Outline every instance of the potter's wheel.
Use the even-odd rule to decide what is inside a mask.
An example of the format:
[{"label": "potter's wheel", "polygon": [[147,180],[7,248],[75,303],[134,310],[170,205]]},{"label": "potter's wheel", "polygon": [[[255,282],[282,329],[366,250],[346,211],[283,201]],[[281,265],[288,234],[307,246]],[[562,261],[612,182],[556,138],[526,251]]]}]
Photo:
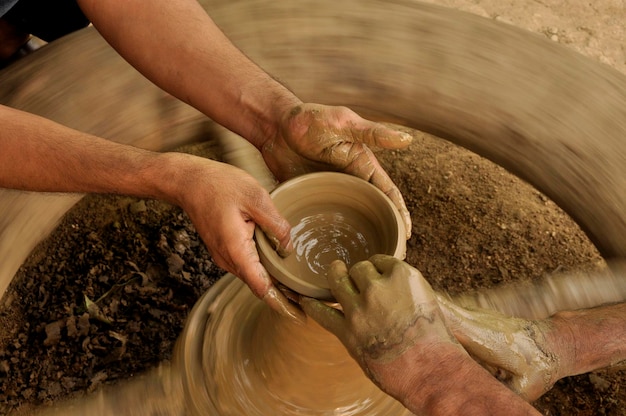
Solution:
[{"label": "potter's wheel", "polygon": [[402,405],[379,390],[365,375],[338,340],[311,320],[304,326],[289,321],[277,315],[255,297],[239,279],[228,273],[207,292],[195,306],[177,348],[175,365],[180,371],[188,414],[237,415],[265,415],[269,414],[294,415],[411,415]]}]

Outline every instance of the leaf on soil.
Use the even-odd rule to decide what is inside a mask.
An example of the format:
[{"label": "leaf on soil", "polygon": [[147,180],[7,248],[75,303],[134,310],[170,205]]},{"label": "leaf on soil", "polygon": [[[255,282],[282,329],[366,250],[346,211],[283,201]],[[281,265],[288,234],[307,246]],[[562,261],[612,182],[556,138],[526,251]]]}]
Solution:
[{"label": "leaf on soil", "polygon": [[106,317],[99,306],[94,302],[86,295],[84,295],[85,301],[85,306],[88,312],[90,317],[97,320],[110,325],[112,323],[110,319]]}]

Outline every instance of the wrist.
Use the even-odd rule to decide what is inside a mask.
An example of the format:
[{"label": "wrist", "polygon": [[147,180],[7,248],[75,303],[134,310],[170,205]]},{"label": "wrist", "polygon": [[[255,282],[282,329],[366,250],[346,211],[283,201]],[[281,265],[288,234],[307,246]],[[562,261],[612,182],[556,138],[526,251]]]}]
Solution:
[{"label": "wrist", "polygon": [[535,409],[520,397],[503,385],[469,356],[460,345],[452,343],[439,343],[413,349],[386,366],[386,374],[394,374],[396,379],[378,380],[382,387],[395,386],[390,389],[382,388],[389,394],[401,402],[411,411],[416,414],[443,415],[457,414],[462,415],[477,415],[501,414],[505,411],[511,415],[533,415],[538,414]]},{"label": "wrist", "polygon": [[[197,170],[196,163],[193,163],[195,156],[183,153],[173,152],[168,152],[164,153],[157,153],[146,165],[142,170],[142,180],[145,185],[147,197],[159,199],[181,207],[185,205],[184,197],[190,186],[190,181],[194,181],[197,176],[195,172]],[[204,177],[212,176],[206,171]]]},{"label": "wrist", "polygon": [[[302,104],[301,100],[285,87],[271,78],[265,82],[254,83],[243,90],[240,101],[248,119],[252,121],[250,127],[250,131],[243,136],[260,151],[267,141],[275,139],[280,133],[283,123],[289,118],[289,114],[297,107]],[[258,99],[259,96],[258,91],[265,91],[261,100]]]},{"label": "wrist", "polygon": [[[371,379],[388,394],[396,398],[404,404],[411,403],[422,406],[431,401],[440,389],[447,390],[446,384],[455,382],[457,375],[458,364],[464,362],[467,354],[459,344],[436,342],[430,344],[422,342],[410,348],[392,361],[383,362],[371,361],[367,363],[367,370]],[[446,375],[445,370],[449,367],[448,363],[454,363],[455,370]]]},{"label": "wrist", "polygon": [[626,338],[626,328],[623,323],[623,317],[626,310],[626,304],[615,304],[607,306],[583,310],[559,312],[548,319],[553,329],[546,335],[546,340],[553,350],[557,351],[561,360],[560,378],[583,373],[611,366],[623,361],[626,356],[626,346],[624,342]]}]

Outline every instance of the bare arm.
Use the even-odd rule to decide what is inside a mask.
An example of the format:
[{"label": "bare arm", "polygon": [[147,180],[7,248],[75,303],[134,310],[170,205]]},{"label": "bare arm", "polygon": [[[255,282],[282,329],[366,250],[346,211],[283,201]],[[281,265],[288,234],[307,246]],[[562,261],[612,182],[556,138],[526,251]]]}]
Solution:
[{"label": "bare arm", "polygon": [[[386,388],[388,393],[396,398],[415,414],[423,414],[437,416],[457,415],[470,416],[501,415],[522,416],[539,415],[540,413],[529,404],[497,380],[477,363],[466,353],[455,345],[443,343],[439,340],[424,348],[424,345],[408,351],[396,361],[384,364],[384,371],[387,375],[382,385]],[[410,375],[404,383],[398,380],[399,375]],[[373,371],[378,371],[377,365],[373,365]]]},{"label": "bare arm", "polygon": [[[304,104],[293,94],[243,55],[224,35],[195,0],[150,1],[134,0],[79,0],[79,5],[101,33],[120,54],[157,85],[200,110],[219,123],[244,137],[260,149],[276,177],[280,180],[308,171],[324,169],[345,171],[370,181],[389,195],[403,214],[410,234],[410,217],[399,191],[380,166],[367,144],[398,149],[409,144],[410,136],[361,118],[346,108]],[[163,199],[180,205],[189,215],[217,264],[245,281],[256,295],[278,310],[293,316],[298,312],[273,285],[267,272],[260,263],[253,237],[255,226],[261,227],[278,246],[279,251],[286,252],[290,249],[290,226],[277,211],[265,190],[244,172],[227,165],[178,154],[160,155],[110,143],[19,112],[2,109],[0,139],[0,186],[41,191],[118,193]]]},{"label": "bare arm", "polygon": [[576,375],[616,365],[621,366],[626,363],[626,304],[621,303],[590,309],[558,313],[547,320],[551,323],[551,330],[546,337],[553,349],[558,352],[561,357],[561,377]]},{"label": "bare arm", "polygon": [[79,0],[80,7],[107,41],[128,61],[157,85],[195,107],[219,123],[244,137],[259,148],[264,140],[277,134],[280,120],[302,101],[262,70],[233,45],[196,1],[184,0],[156,1],[134,0]]},{"label": "bare arm", "polygon": [[412,228],[410,216],[400,192],[382,168],[368,146],[396,149],[406,147],[411,141],[411,136],[362,118],[345,107],[332,107],[301,102],[295,95],[260,68],[231,43],[196,0],[149,1],[139,0],[78,0],[80,6],[106,40],[129,62],[150,80],[173,95],[185,101],[230,130],[244,137],[261,151],[265,160],[277,179],[281,181],[302,173],[320,170],[339,170],[368,180],[388,195],[402,214],[408,239]]},{"label": "bare arm", "polygon": [[103,139],[73,130],[41,117],[0,105],[0,141],[1,145],[0,160],[0,186],[31,191],[129,193],[143,197],[164,197],[165,191],[156,188],[159,181],[155,181],[155,168],[168,156],[162,157],[155,153],[117,144]]},{"label": "bare arm", "polygon": [[62,192],[90,192],[120,194],[161,199],[182,207],[189,215],[218,265],[242,277],[258,297],[263,299],[275,309],[293,317],[300,313],[288,304],[272,284],[269,276],[260,263],[252,237],[256,223],[270,233],[278,235],[283,244],[289,239],[289,225],[276,210],[267,192],[250,176],[238,168],[214,161],[179,153],[156,153],[112,142],[68,128],[46,119],[0,105],[0,187],[37,191]]}]

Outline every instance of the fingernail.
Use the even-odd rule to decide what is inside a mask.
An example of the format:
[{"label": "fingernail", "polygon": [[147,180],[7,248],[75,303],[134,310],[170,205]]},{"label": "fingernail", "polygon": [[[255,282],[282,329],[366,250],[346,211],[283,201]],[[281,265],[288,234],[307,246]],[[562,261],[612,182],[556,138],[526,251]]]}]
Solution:
[{"label": "fingernail", "polygon": [[306,316],[303,311],[291,304],[289,302],[285,296],[277,289],[275,287],[271,287],[263,298],[262,300],[270,306],[270,308],[287,318],[298,324],[302,325],[306,325]]},{"label": "fingernail", "polygon": [[407,208],[403,208],[401,212],[403,219],[405,230],[406,237],[407,241],[411,237],[412,233],[412,221],[410,213]]},{"label": "fingernail", "polygon": [[331,279],[335,279],[344,276],[348,276],[348,270],[347,266],[343,261],[339,260],[334,260],[330,265],[327,274],[327,278]]},{"label": "fingernail", "polygon": [[413,138],[413,136],[409,134],[404,132],[400,132],[400,140],[403,142],[409,143],[412,142]]},{"label": "fingernail", "polygon": [[273,236],[267,236],[275,250],[281,257],[286,257],[290,255],[293,250],[293,246],[290,240],[288,244],[286,247],[281,246],[281,245],[277,237]]},{"label": "fingernail", "polygon": [[278,246],[277,247],[277,251],[279,255],[280,256],[284,258],[289,256],[293,251],[293,246],[291,242],[290,241],[286,247]]}]

